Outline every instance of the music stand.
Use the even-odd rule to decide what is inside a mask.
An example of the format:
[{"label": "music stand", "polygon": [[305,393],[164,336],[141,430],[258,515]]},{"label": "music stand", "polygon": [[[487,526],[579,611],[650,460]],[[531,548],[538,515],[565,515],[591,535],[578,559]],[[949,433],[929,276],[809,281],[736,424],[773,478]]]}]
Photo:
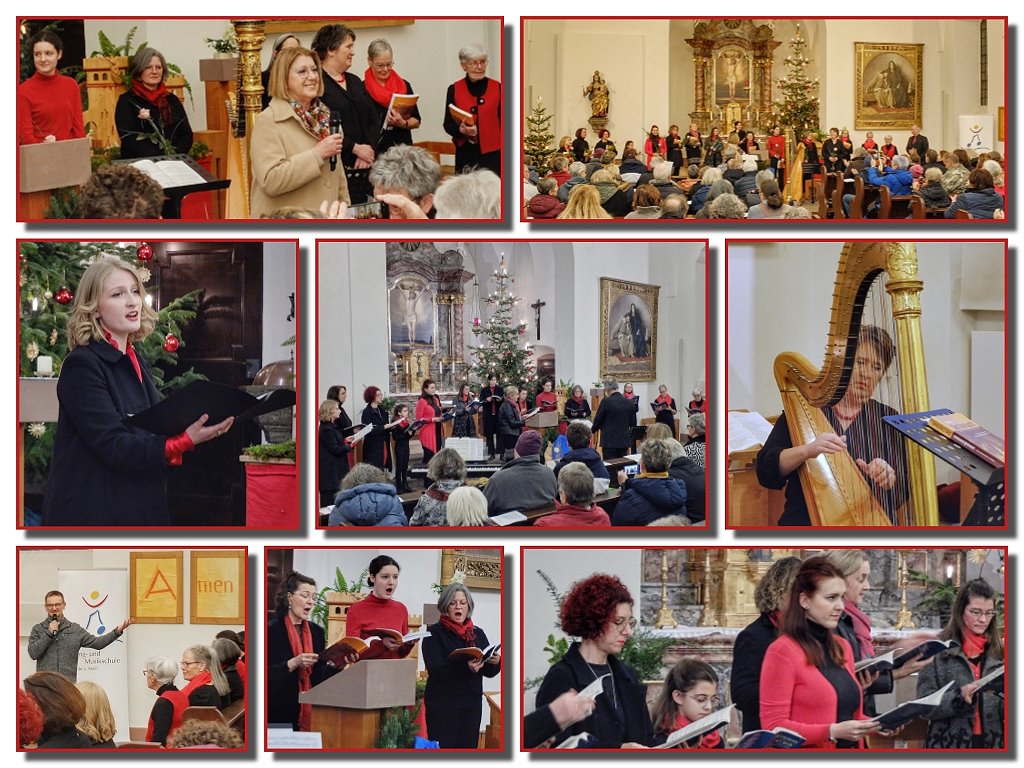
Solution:
[{"label": "music stand", "polygon": [[170,186],[162,187],[166,199],[163,206],[162,216],[166,219],[181,219],[182,198],[191,193],[212,191],[229,188],[231,179],[218,179],[187,155],[178,154],[151,158],[138,158],[114,160],[113,165],[132,164],[141,159],[150,159],[157,163],[165,161],[181,161],[202,178],[202,182],[198,182],[179,186]]}]

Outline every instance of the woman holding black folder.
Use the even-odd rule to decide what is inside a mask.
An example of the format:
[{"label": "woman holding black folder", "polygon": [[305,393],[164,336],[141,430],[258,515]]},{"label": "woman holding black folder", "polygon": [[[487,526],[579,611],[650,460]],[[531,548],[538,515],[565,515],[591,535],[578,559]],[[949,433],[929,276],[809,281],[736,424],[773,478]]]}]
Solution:
[{"label": "woman holding black folder", "polygon": [[998,612],[995,607],[996,594],[992,586],[981,578],[964,584],[959,590],[950,619],[940,635],[940,640],[952,640],[959,644],[936,656],[931,667],[918,675],[917,694],[919,698],[933,693],[951,681],[955,683],[944,695],[940,705],[924,717],[929,721],[924,747],[931,749],[998,749],[1004,746],[1004,712],[1003,681],[1001,677],[980,691],[977,680],[1004,664],[1003,638],[999,629]]},{"label": "woman holding black folder", "polygon": [[444,443],[443,420],[442,408],[440,399],[436,393],[436,384],[434,380],[429,378],[424,380],[421,386],[421,395],[416,404],[415,417],[417,421],[423,419],[428,421],[420,430],[419,437],[423,453],[423,463],[427,464],[432,457],[442,448]]},{"label": "woman holding black folder", "polygon": [[382,390],[375,386],[369,386],[364,390],[363,398],[366,405],[361,416],[361,422],[364,427],[372,425],[372,429],[363,440],[363,461],[386,471],[391,469],[392,465],[391,434],[390,435],[391,424],[388,420],[388,414],[381,406],[384,396]]},{"label": "woman holding black folder", "polygon": [[124,420],[160,402],[147,362],[136,354],[133,345],[153,332],[158,315],[146,302],[146,289],[135,267],[117,258],[100,258],[83,272],[68,318],[67,333],[69,353],[62,364],[57,385],[59,409],[53,456],[43,509],[43,526],[170,526],[166,486],[166,468],[180,465],[184,453],[227,432],[234,422],[233,416],[215,425],[208,425],[206,413],[179,435],[167,437],[128,427]]},{"label": "woman holding black folder", "polygon": [[422,652],[428,675],[424,697],[428,738],[439,743],[442,749],[474,749],[478,746],[482,709],[483,677],[496,677],[500,671],[501,649],[497,648],[489,657],[476,659],[468,655],[451,656],[454,652],[468,648],[487,649],[490,644],[484,631],[473,623],[474,600],[469,588],[454,581],[443,589],[437,602],[440,620],[427,628],[431,635],[423,640]]},{"label": "woman holding black folder", "polygon": [[677,437],[675,425],[675,419],[677,412],[677,408],[675,400],[669,394],[666,385],[662,384],[659,387],[659,393],[654,402],[656,408],[655,413],[655,418],[656,422],[664,424],[670,428],[673,438]]}]

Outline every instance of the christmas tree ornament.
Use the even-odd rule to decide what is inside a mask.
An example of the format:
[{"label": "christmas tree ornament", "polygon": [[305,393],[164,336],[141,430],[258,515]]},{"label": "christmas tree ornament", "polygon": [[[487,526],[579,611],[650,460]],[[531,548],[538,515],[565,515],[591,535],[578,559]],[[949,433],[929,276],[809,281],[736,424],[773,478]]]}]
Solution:
[{"label": "christmas tree ornament", "polygon": [[71,303],[74,297],[73,294],[67,286],[62,286],[54,295],[55,300],[60,304],[65,306]]},{"label": "christmas tree ornament", "polygon": [[147,242],[142,242],[137,246],[136,253],[137,257],[140,261],[147,262],[153,259],[153,249]]},{"label": "christmas tree ornament", "polygon": [[31,361],[36,359],[39,355],[40,349],[38,345],[35,341],[30,341],[26,346],[25,353],[27,358]]},{"label": "christmas tree ornament", "polygon": [[168,352],[172,353],[177,351],[180,345],[179,339],[173,334],[168,333],[165,337],[165,340],[163,345],[163,349]]},{"label": "christmas tree ornament", "polygon": [[43,295],[45,299],[49,300],[53,298],[53,292],[49,290],[45,290]]}]

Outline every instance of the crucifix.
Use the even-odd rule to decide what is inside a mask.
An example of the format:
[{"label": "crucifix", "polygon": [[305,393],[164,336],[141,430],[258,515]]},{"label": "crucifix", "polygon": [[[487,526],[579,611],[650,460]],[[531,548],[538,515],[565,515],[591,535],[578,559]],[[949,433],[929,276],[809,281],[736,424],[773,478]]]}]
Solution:
[{"label": "crucifix", "polygon": [[547,304],[539,299],[534,304],[530,305],[535,311],[535,315],[536,337],[538,341],[541,339],[541,328],[540,324],[541,318],[541,308]]}]

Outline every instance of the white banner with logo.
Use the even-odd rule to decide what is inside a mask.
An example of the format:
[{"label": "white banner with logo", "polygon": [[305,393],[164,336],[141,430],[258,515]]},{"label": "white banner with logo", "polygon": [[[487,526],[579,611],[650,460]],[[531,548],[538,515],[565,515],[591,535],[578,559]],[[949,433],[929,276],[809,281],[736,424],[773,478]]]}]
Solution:
[{"label": "white banner with logo", "polygon": [[[126,569],[62,570],[58,571],[58,589],[64,594],[66,603],[65,616],[71,621],[80,625],[92,635],[103,636],[112,632],[129,616],[128,573]],[[123,636],[101,650],[81,648],[78,667],[78,681],[92,681],[104,689],[109,699],[117,727],[117,732],[114,738],[117,742],[130,740],[128,704],[127,642],[132,630],[128,630]]]}]

